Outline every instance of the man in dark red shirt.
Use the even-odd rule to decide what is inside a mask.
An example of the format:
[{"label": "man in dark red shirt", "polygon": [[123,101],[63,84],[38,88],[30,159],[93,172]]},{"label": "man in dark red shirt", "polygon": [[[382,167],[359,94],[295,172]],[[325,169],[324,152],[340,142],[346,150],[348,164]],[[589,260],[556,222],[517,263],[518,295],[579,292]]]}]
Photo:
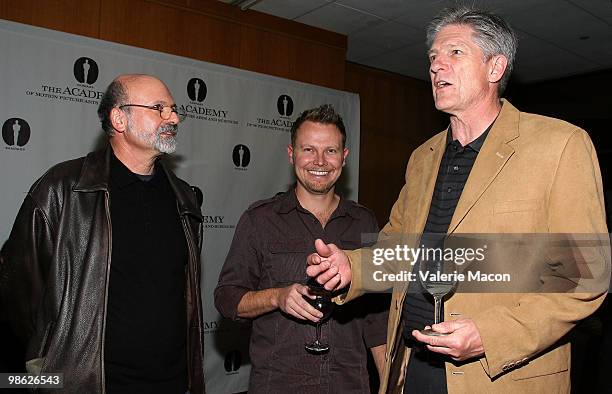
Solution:
[{"label": "man in dark red shirt", "polygon": [[335,185],[341,174],[348,152],[345,146],[346,132],[341,118],[329,104],[303,112],[294,123],[291,134],[292,140],[287,149],[290,162],[294,168],[297,180],[296,187],[269,199],[256,202],[241,217],[215,292],[215,305],[223,316],[234,320],[253,319],[250,352],[252,367],[248,393],[292,392],[309,393],[337,392],[370,393],[367,365],[367,348],[371,349],[379,374],[383,365],[386,336],[387,302],[372,296],[366,297],[358,304],[337,308],[330,319],[322,324],[322,341],[330,345],[330,352],[315,355],[305,350],[304,345],[315,338],[315,326],[310,322],[323,316],[303,298],[309,296],[305,272],[305,259],[314,249],[314,239],[321,238],[352,250],[361,246],[362,233],[376,233],[378,228],[375,217],[370,210],[352,201],[343,199],[335,193]]}]

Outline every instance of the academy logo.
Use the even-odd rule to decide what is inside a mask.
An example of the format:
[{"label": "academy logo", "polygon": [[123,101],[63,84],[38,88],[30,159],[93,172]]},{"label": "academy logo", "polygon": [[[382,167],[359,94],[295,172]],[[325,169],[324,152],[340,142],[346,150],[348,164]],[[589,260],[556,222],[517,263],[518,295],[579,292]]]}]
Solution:
[{"label": "academy logo", "polygon": [[235,224],[230,223],[226,223],[226,217],[222,215],[206,214],[203,217],[203,225],[205,229],[218,229],[216,230],[225,229],[235,229]]},{"label": "academy logo", "polygon": [[193,77],[187,83],[186,93],[189,99],[189,103],[180,105],[180,109],[185,113],[187,118],[195,120],[219,123],[238,125],[238,121],[230,118],[229,110],[223,108],[205,105],[203,102],[211,92],[205,81],[201,78]]},{"label": "academy logo", "polygon": [[280,116],[268,117],[264,116],[260,116],[246,123],[247,127],[273,131],[290,132],[293,122],[291,116],[294,112],[294,103],[292,98],[285,94],[281,94],[276,101],[276,108]]},{"label": "academy logo", "polygon": [[104,92],[96,90],[93,85],[98,79],[100,71],[97,62],[88,57],[81,57],[74,61],[73,70],[73,75],[77,82],[76,85],[69,77],[63,82],[53,85],[46,81],[39,82],[39,88],[33,88],[25,91],[26,96],[30,96],[55,102],[66,102],[90,104],[97,106],[102,97]]}]

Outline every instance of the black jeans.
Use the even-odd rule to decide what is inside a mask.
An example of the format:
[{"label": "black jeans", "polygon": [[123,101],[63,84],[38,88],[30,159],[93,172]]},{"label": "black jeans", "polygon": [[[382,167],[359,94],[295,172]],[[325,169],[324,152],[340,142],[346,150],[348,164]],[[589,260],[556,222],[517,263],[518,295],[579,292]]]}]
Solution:
[{"label": "black jeans", "polygon": [[443,356],[429,351],[422,345],[411,342],[411,352],[407,370],[404,388],[404,393],[431,394],[447,394],[446,374]]}]

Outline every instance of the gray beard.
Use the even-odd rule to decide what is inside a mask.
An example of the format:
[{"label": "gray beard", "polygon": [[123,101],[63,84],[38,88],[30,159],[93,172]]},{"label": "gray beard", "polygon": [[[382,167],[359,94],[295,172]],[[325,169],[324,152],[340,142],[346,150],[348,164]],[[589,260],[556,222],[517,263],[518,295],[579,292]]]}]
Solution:
[{"label": "gray beard", "polygon": [[171,154],[175,152],[177,145],[176,139],[174,136],[170,136],[162,137],[161,133],[168,131],[176,131],[177,128],[176,125],[166,125],[158,128],[154,135],[149,135],[144,132],[132,132],[132,134],[152,148],[154,148],[161,153]]},{"label": "gray beard", "polygon": [[154,144],[154,148],[158,150],[159,152],[168,154],[176,152],[177,143],[175,137],[166,136],[162,138],[160,133],[156,133]]}]

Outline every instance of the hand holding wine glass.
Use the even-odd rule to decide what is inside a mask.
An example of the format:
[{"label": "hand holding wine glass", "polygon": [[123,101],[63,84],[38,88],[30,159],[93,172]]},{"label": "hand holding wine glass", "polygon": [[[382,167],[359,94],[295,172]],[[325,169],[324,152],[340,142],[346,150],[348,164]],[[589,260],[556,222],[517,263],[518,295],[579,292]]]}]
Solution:
[{"label": "hand holding wine glass", "polygon": [[308,320],[314,322],[319,321],[321,313],[314,308],[313,308],[309,301],[310,294],[308,287],[303,284],[297,283],[293,283],[287,286],[277,288],[275,293],[276,305],[281,311],[298,319],[303,320]]},{"label": "hand holding wine glass", "polygon": [[329,351],[329,345],[321,342],[321,324],[330,317],[334,308],[334,304],[332,300],[331,292],[327,290],[321,285],[313,279],[311,277],[307,284],[310,294],[314,295],[314,298],[304,297],[314,308],[323,313],[323,317],[316,323],[316,337],[313,342],[305,344],[306,351],[307,350],[314,353],[321,353]]},{"label": "hand holding wine glass", "polygon": [[[435,259],[422,259],[419,263],[419,268],[418,273],[420,282],[425,290],[434,297],[434,324],[438,324],[443,321],[441,314],[442,304],[442,300],[444,296],[451,292],[457,283],[454,261],[441,260]],[[424,329],[419,331],[424,335],[435,336],[443,336],[449,334],[434,331],[431,329]]]}]

